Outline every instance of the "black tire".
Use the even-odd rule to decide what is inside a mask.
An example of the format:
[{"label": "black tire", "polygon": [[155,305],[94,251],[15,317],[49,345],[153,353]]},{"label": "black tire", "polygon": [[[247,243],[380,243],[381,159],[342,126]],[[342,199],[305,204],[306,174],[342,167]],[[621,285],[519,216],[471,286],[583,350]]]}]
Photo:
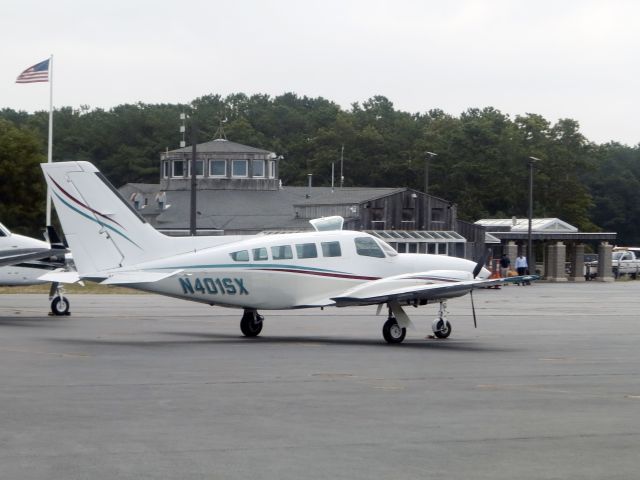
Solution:
[{"label": "black tire", "polygon": [[51,305],[51,310],[54,315],[58,316],[69,315],[70,303],[66,297],[57,296],[52,300]]},{"label": "black tire", "polygon": [[382,330],[383,336],[386,342],[390,344],[398,344],[402,342],[405,338],[406,334],[406,328],[400,327],[395,318],[389,318],[385,323]]},{"label": "black tire", "polygon": [[437,323],[434,331],[434,335],[438,338],[444,339],[449,337],[452,331],[452,327],[449,321],[446,321],[446,327],[444,322],[441,318]]},{"label": "black tire", "polygon": [[254,337],[258,336],[261,332],[263,325],[263,317],[254,312],[249,311],[244,314],[241,320],[240,325],[240,329],[244,336],[249,337]]}]

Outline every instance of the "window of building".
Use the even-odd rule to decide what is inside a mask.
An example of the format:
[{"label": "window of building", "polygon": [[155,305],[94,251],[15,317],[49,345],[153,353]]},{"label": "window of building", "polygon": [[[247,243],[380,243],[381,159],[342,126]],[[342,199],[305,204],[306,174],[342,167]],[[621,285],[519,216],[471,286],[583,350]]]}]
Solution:
[{"label": "window of building", "polygon": [[377,243],[373,238],[369,237],[359,237],[354,239],[355,241],[356,251],[358,255],[372,257],[381,258],[385,258],[385,254]]},{"label": "window of building", "polygon": [[315,243],[307,243],[303,244],[296,244],[296,251],[298,259],[313,258],[317,258],[317,249]]},{"label": "window of building", "polygon": [[433,208],[431,211],[431,218],[432,222],[444,222],[444,213],[442,208]]},{"label": "window of building", "polygon": [[282,246],[275,246],[271,247],[271,252],[273,260],[293,259],[292,249],[290,245],[284,245]]},{"label": "window of building", "polygon": [[209,175],[212,177],[226,177],[227,174],[226,169],[226,160],[209,160]]},{"label": "window of building", "polygon": [[176,160],[172,161],[172,177],[184,177],[184,161],[180,160]]},{"label": "window of building", "polygon": [[276,168],[276,161],[272,160],[268,162],[269,171],[268,169],[268,177],[271,178],[275,178]]},{"label": "window of building", "polygon": [[230,253],[231,258],[235,261],[249,261],[249,254],[247,250],[241,250],[243,251],[239,251]]},{"label": "window of building", "polygon": [[265,175],[265,165],[264,160],[252,160],[252,173],[253,177],[264,177]]},{"label": "window of building", "polygon": [[252,250],[253,258],[254,261],[261,261],[268,260],[268,256],[267,249],[263,247],[259,247],[261,248],[256,248]]},{"label": "window of building", "polygon": [[[196,160],[196,176],[200,176],[200,177],[204,176],[204,161],[202,160]],[[187,176],[191,177],[191,161],[188,161]]]},{"label": "window of building", "polygon": [[247,160],[233,160],[232,165],[232,177],[248,177],[248,164]]},{"label": "window of building", "polygon": [[339,242],[334,241],[332,242],[321,242],[321,246],[324,257],[341,257],[341,247]]}]

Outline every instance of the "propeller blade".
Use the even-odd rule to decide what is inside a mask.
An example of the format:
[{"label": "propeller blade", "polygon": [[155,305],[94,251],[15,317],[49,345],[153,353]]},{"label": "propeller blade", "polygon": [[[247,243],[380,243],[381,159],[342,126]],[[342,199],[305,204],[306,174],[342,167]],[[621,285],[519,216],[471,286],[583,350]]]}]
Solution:
[{"label": "propeller blade", "polygon": [[478,262],[473,271],[473,278],[475,279],[481,271],[485,264],[486,260],[486,255],[483,255],[481,259]]},{"label": "propeller blade", "polygon": [[474,328],[477,328],[477,321],[474,303],[473,296],[473,291],[470,291],[471,304],[473,317],[474,324]]}]

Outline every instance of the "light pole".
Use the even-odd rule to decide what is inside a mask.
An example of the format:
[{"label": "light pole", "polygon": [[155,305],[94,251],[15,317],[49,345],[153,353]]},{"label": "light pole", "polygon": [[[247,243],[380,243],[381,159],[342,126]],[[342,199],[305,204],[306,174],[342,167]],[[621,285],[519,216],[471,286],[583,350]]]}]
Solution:
[{"label": "light pole", "polygon": [[532,246],[532,228],[533,206],[533,175],[534,163],[541,160],[532,156],[528,156],[529,176],[529,194],[528,217],[528,236],[527,259],[527,263],[529,267],[529,274],[535,274],[535,257]]},{"label": "light pole", "polygon": [[429,169],[430,161],[433,157],[437,156],[437,154],[432,152],[427,151],[426,154],[427,155],[425,160],[425,194],[428,194],[429,178]]}]

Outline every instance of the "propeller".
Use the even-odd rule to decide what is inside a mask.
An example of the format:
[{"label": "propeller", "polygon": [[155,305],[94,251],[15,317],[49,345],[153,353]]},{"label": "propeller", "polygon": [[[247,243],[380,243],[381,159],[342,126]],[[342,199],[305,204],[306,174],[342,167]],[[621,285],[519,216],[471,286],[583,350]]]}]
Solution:
[{"label": "propeller", "polygon": [[[478,276],[485,264],[486,260],[486,254],[484,254],[478,262],[475,267],[473,271],[473,276],[474,280]],[[473,296],[473,289],[469,292],[470,294],[471,303],[474,325],[474,327],[477,328],[477,320]]]},{"label": "propeller", "polygon": [[477,321],[474,303],[473,296],[473,290],[471,290],[470,293],[471,304],[473,317],[474,327],[475,328],[477,328]]},{"label": "propeller", "polygon": [[484,254],[477,263],[473,271],[473,278],[475,279],[481,271],[485,264],[486,260],[486,254]]}]

